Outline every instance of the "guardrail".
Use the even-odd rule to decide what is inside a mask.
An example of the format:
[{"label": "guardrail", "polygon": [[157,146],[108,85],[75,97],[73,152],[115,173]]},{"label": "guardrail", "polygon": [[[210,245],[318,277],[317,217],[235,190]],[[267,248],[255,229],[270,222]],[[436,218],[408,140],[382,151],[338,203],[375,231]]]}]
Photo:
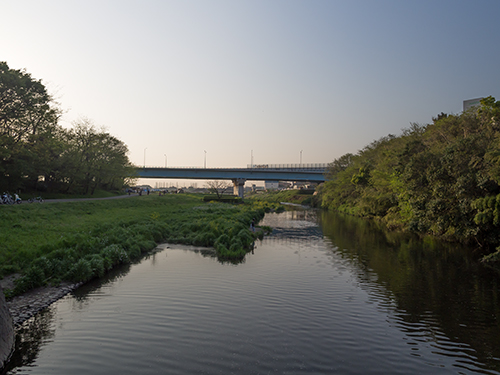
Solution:
[{"label": "guardrail", "polygon": [[328,168],[328,163],[298,163],[296,164],[248,164],[246,168],[253,169],[293,169],[314,170],[319,170]]},{"label": "guardrail", "polygon": [[[299,169],[304,170],[323,170],[328,167],[328,163],[299,163],[295,164],[247,164],[246,169],[291,169],[295,170]],[[223,170],[232,169],[244,169],[246,168],[232,167],[212,167],[206,168],[202,166],[171,166],[167,167],[161,166],[141,166],[134,166],[137,168],[151,168],[158,169],[156,168],[177,169],[225,169]]]}]

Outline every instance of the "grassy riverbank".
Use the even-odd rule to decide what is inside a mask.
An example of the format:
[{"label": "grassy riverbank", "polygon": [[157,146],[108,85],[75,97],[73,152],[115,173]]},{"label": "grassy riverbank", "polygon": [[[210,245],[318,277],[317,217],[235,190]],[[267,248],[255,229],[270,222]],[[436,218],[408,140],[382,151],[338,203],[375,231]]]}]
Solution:
[{"label": "grassy riverbank", "polygon": [[200,246],[214,246],[219,260],[242,260],[257,236],[248,229],[253,217],[259,222],[270,204],[255,202],[250,204],[236,205],[203,202],[203,196],[187,195],[150,196],[130,197],[122,199],[8,206],[0,206],[0,224],[3,229],[0,235],[0,279],[17,271],[22,275],[13,291],[8,291],[8,295],[19,294],[36,287],[65,280],[77,282],[101,276],[117,264],[129,262],[163,242],[190,244]]}]

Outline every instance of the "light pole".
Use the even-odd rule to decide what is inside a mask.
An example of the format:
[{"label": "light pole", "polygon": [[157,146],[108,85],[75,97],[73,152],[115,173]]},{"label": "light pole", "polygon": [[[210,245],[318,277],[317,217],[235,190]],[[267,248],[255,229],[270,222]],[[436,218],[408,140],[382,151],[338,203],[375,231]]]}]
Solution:
[{"label": "light pole", "polygon": [[206,156],[207,152],[208,151],[204,150],[204,167],[206,170]]},{"label": "light pole", "polygon": [[165,168],[167,168],[167,156],[168,155],[164,154],[165,158]]},{"label": "light pole", "polygon": [[251,168],[253,168],[253,150],[251,150]]},{"label": "light pole", "polygon": [[147,146],[144,150],[144,169],[146,165],[146,154]]},{"label": "light pole", "polygon": [[303,150],[301,150],[300,153],[300,167],[302,164],[302,154]]}]

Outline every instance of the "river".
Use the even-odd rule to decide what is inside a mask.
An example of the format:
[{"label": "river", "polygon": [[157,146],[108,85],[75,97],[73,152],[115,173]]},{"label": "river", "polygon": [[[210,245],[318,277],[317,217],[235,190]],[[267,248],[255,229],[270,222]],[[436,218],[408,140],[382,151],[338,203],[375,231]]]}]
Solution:
[{"label": "river", "polygon": [[175,245],[163,245],[137,263],[116,270],[105,279],[89,283],[57,302],[29,321],[17,335],[16,352],[5,374],[353,374],[500,374],[500,323],[499,274],[479,264],[470,250],[381,230],[372,222],[313,210],[298,210],[266,215],[261,224],[273,227],[273,234],[259,241],[241,264],[220,263],[211,250]]}]

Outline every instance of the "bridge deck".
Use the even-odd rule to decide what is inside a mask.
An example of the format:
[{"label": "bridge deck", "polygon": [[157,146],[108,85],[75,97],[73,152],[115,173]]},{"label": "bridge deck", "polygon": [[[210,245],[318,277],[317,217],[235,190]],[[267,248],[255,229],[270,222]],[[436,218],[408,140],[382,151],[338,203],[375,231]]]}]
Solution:
[{"label": "bridge deck", "polygon": [[216,180],[226,179],[233,180],[240,179],[262,181],[269,180],[296,181],[325,182],[324,174],[326,169],[284,168],[265,168],[261,167],[253,168],[172,168],[150,167],[139,167],[137,170],[137,177],[143,178],[191,179]]}]

